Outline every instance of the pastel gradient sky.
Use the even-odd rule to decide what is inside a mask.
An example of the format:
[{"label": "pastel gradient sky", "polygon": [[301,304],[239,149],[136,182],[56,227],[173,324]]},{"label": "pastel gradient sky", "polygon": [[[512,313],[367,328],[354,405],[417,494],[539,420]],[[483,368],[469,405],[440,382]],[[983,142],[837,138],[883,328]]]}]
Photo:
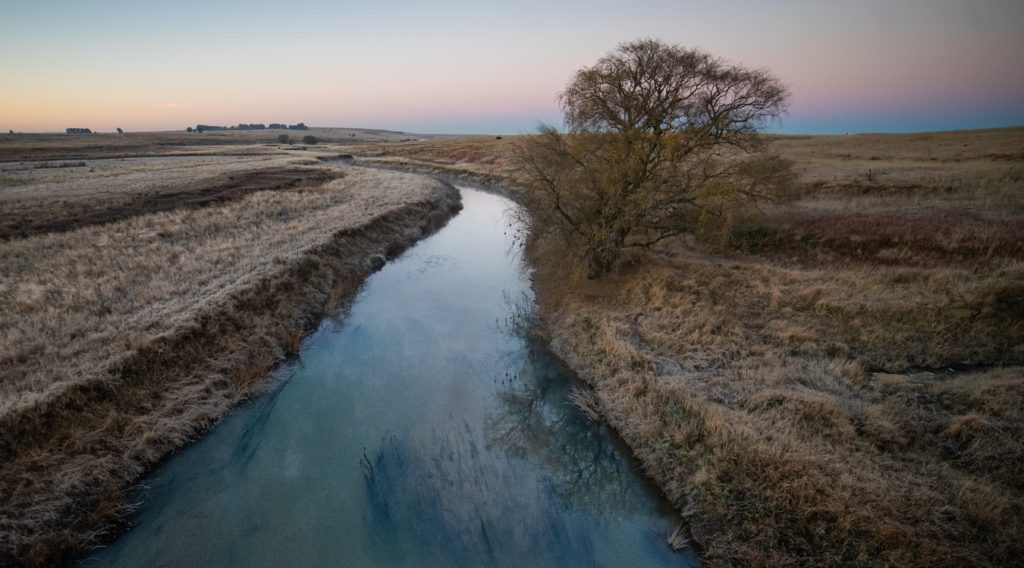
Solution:
[{"label": "pastel gradient sky", "polygon": [[655,0],[617,1],[521,0],[494,4],[482,1],[284,1],[0,0],[0,130],[52,131],[75,125],[100,130],[167,130],[200,123],[303,122],[312,125],[366,127],[437,133],[518,133],[532,131],[540,121],[562,124],[555,98],[576,69],[590,64],[621,42],[646,36],[701,49],[744,65],[770,68],[793,91],[791,110],[776,130],[791,133],[939,130],[1024,125],[1024,0],[1013,0],[711,1]]}]

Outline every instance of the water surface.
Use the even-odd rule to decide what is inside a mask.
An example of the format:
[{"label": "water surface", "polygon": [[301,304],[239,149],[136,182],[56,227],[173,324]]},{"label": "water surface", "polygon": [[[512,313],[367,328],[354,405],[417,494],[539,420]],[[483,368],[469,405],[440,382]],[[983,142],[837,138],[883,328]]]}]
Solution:
[{"label": "water surface", "polygon": [[525,566],[678,566],[696,563],[691,555],[672,552],[665,544],[674,520],[606,430],[587,420],[567,400],[572,375],[541,344],[524,338],[522,322],[532,306],[529,276],[519,257],[507,211],[514,205],[502,197],[463,187],[464,210],[439,232],[412,248],[370,278],[347,313],[328,319],[304,343],[299,357],[279,368],[276,387],[227,416],[208,436],[178,453],[151,474],[133,530],[83,563],[88,566]]}]

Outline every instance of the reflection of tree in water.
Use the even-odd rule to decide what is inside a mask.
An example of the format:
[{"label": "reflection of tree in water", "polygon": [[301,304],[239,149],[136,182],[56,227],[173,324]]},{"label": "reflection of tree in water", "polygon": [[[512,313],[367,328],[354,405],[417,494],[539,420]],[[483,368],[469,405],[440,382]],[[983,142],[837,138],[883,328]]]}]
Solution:
[{"label": "reflection of tree in water", "polygon": [[561,560],[560,564],[593,564],[594,544],[588,539],[601,531],[588,530],[587,523],[600,524],[602,519],[648,512],[650,506],[626,460],[613,447],[608,437],[567,401],[570,373],[533,333],[533,314],[522,309],[533,305],[528,296],[512,302],[506,297],[507,314],[502,329],[524,341],[524,349],[506,358],[507,375],[503,377],[481,425],[468,418],[439,430],[413,432],[407,437],[389,436],[361,459],[371,510],[372,533],[393,561],[441,558],[448,564],[518,565],[531,564],[533,559],[521,557],[528,550],[537,558]]},{"label": "reflection of tree in water", "polygon": [[546,472],[552,490],[561,498],[592,513],[624,513],[644,508],[644,502],[638,495],[637,479],[623,456],[616,451],[602,427],[588,420],[568,399],[573,373],[548,349],[545,338],[540,333],[542,322],[536,312],[532,297],[525,293],[515,295],[505,292],[504,297],[504,316],[502,328],[506,333],[520,338],[526,347],[521,357],[509,365],[518,367],[518,372],[511,372],[501,384],[497,399],[486,420],[487,447],[499,447],[511,455],[529,460]]},{"label": "reflection of tree in water", "polygon": [[542,345],[531,345],[521,372],[503,385],[497,396],[497,403],[488,414],[485,431],[488,446],[502,449],[510,455],[526,460],[543,470],[550,488],[557,497],[592,514],[619,514],[633,512],[646,508],[644,501],[638,494],[638,481],[624,457],[617,452],[599,426],[588,420],[568,400],[568,370]]},{"label": "reflection of tree in water", "polygon": [[405,440],[389,436],[373,454],[365,454],[361,461],[370,504],[369,532],[388,562],[457,565],[536,565],[527,553],[538,559],[552,560],[553,565],[596,564],[588,531],[576,531],[578,520],[563,514],[546,495],[542,483],[528,468],[484,449],[479,433],[464,423],[445,433],[420,432]]}]

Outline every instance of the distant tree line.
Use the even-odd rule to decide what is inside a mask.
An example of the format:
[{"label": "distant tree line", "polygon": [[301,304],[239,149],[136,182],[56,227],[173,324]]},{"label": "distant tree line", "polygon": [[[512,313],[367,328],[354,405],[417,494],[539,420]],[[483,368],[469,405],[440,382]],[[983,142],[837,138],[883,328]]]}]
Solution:
[{"label": "distant tree line", "polygon": [[[189,127],[185,131],[190,132],[195,131],[201,133],[205,131],[242,130],[262,130],[268,128],[265,124],[259,123],[253,123],[249,124],[241,123],[237,125],[228,127],[213,125],[198,124],[195,128]],[[290,125],[279,123],[270,123],[269,129],[308,130],[308,127],[302,122],[296,124]]]},{"label": "distant tree line", "polygon": [[92,130],[88,128],[66,128],[66,134],[93,134]]}]

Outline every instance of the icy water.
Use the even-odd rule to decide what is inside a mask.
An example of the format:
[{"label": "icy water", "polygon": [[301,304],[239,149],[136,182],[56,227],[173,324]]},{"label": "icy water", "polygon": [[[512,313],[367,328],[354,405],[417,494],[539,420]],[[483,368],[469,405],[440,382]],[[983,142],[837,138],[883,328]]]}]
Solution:
[{"label": "icy water", "polygon": [[697,564],[692,554],[671,552],[665,541],[674,528],[672,517],[606,429],[586,420],[567,400],[572,375],[542,345],[522,335],[523,315],[533,306],[528,271],[518,256],[508,213],[513,203],[493,194],[462,187],[464,209],[446,227],[392,261],[369,279],[348,312],[327,320],[304,342],[299,357],[279,368],[274,389],[228,415],[207,437],[174,455],[147,479],[141,507],[133,519],[135,528],[81,564],[88,566],[683,566]]}]

